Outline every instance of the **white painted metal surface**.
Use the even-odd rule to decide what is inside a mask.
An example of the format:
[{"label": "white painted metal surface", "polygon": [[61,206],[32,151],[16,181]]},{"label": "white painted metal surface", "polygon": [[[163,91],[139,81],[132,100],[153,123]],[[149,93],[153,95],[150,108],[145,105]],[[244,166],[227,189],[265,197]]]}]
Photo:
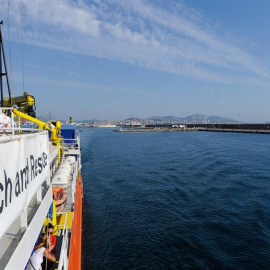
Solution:
[{"label": "white painted metal surface", "polygon": [[27,263],[32,251],[45,219],[52,202],[52,188],[50,187],[47,192],[40,205],[31,222],[27,228],[15,251],[14,251],[13,255],[4,270],[9,270],[24,269]]},{"label": "white painted metal surface", "polygon": [[67,270],[68,268],[68,248],[69,242],[68,233],[68,229],[66,228],[67,218],[67,213],[63,212],[59,212],[58,214],[64,214],[65,216],[65,220],[62,232],[63,239],[62,242],[61,250],[59,260],[58,269]]},{"label": "white painted metal surface", "polygon": [[4,235],[7,230],[20,215],[22,216],[23,228],[27,222],[24,214],[22,214],[27,208],[34,195],[39,189],[39,201],[40,199],[40,186],[49,174],[49,168],[48,159],[49,151],[48,138],[46,133],[35,133],[33,134],[27,134],[17,137],[17,140],[8,141],[4,143],[0,143],[0,152],[2,153],[0,156],[0,221],[4,220],[6,222],[0,222],[0,238]]},{"label": "white painted metal surface", "polygon": [[[1,260],[0,269],[11,270],[24,269],[28,261],[46,217],[52,201],[52,186],[50,186],[52,178],[51,177],[57,169],[58,163],[54,161],[58,154],[58,149],[51,145],[48,157],[48,166],[52,165],[50,170],[43,178],[42,187],[41,184],[35,189],[35,208],[31,217],[27,211],[27,204],[25,204],[21,212],[20,217],[16,222],[16,226],[17,230],[13,236],[16,244],[11,253],[5,256],[5,250],[0,254],[7,259],[5,260]],[[69,187],[68,199],[65,207],[65,211],[73,211],[74,201],[74,196],[76,192],[76,183],[78,172],[81,168],[80,138],[79,136],[70,143],[70,139],[68,139],[69,143],[64,143],[64,159],[70,155],[76,155],[76,157],[69,157],[71,162],[71,170],[69,170],[69,179],[72,183]],[[30,129],[34,133],[23,134],[21,133],[23,129],[16,129],[13,124],[7,131],[7,133],[0,137],[0,149],[1,151],[1,146],[10,142],[24,140],[27,136],[30,144],[33,138],[36,140],[40,135],[48,138],[48,132],[46,131]],[[69,231],[66,227],[66,220],[62,233],[63,239],[60,253],[58,269],[64,270],[68,270],[69,254]],[[49,188],[44,197],[45,182]],[[15,235],[21,226],[21,233]],[[2,239],[1,244],[7,242],[6,239]],[[14,159],[21,159],[20,155]],[[0,223],[3,221],[0,214]],[[9,247],[2,247],[2,249],[6,249]],[[3,237],[7,238],[8,233]]]}]

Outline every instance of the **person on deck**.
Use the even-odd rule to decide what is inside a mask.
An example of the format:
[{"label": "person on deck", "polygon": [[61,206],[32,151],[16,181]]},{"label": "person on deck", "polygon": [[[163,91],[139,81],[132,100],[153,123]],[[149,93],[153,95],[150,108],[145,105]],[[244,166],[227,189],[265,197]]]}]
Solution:
[{"label": "person on deck", "polygon": [[26,270],[42,270],[42,268],[43,256],[47,258],[49,260],[53,262],[57,261],[56,260],[55,256],[51,255],[47,249],[46,248],[47,243],[48,239],[47,240],[47,235],[43,234],[41,234],[36,245],[35,245],[33,254],[29,260]]},{"label": "person on deck", "polygon": [[[56,256],[56,244],[57,240],[56,236],[53,235],[54,227],[51,223],[48,223],[48,224],[45,229],[45,232],[47,236],[47,248],[50,254],[51,253],[55,258]],[[55,265],[53,261],[47,261],[45,257],[43,263],[43,268],[49,270],[50,270],[54,269],[54,265]]]},{"label": "person on deck", "polygon": [[56,247],[55,249],[56,243],[57,241],[56,236],[53,235],[54,226],[50,223],[49,222],[45,229],[45,233],[47,234],[48,240],[48,250],[51,254],[55,255],[56,251]]}]

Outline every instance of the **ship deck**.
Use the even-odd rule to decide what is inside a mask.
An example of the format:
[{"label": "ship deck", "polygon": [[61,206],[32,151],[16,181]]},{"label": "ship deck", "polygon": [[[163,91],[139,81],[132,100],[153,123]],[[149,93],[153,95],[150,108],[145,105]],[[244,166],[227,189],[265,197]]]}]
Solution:
[{"label": "ship deck", "polygon": [[[21,212],[13,223],[8,228],[0,239],[0,270],[9,269],[23,269],[26,265],[35,244],[37,238],[43,227],[44,221],[48,215],[48,211],[52,204],[53,192],[53,187],[59,185],[54,185],[52,180],[54,175],[60,167],[58,156],[59,148],[48,141],[46,153],[48,160],[49,169],[37,186],[34,193],[28,199],[27,208]],[[81,234],[81,215],[78,220],[75,212],[80,213],[81,209],[82,195],[81,196],[82,189],[80,174],[81,164],[80,141],[79,136],[74,139],[62,140],[61,145],[64,149],[61,162],[70,156],[74,156],[75,160],[73,164],[71,162],[71,171],[68,180],[68,184],[60,187],[65,188],[67,199],[61,212],[56,212],[57,239],[56,252],[57,263],[54,268],[67,269],[70,261],[72,265],[76,265],[75,269],[80,269],[76,266],[80,265],[81,251],[77,254],[75,260],[73,257],[69,258],[69,250],[72,249],[72,243],[78,243],[77,237],[77,233]],[[38,141],[39,137],[44,139],[48,136],[48,132],[42,130],[20,131],[5,132],[0,138],[0,144],[5,145],[11,142],[17,141],[21,143],[29,138],[33,141]],[[76,221],[76,239],[72,240],[74,233],[74,221]],[[78,191],[76,194],[78,182],[80,183],[80,197]],[[14,177],[11,173],[12,182],[15,175],[17,171],[13,171]],[[79,209],[74,212],[75,205],[79,205]],[[33,162],[30,169],[33,170]],[[31,182],[32,180],[32,170],[31,172]],[[76,203],[79,199],[80,203]]]},{"label": "ship deck", "polygon": [[[0,270],[5,269],[6,266],[18,245],[26,232],[25,228],[21,227],[21,217],[17,218],[13,224],[5,234],[0,240]],[[27,212],[27,223],[30,224],[38,210],[40,205],[40,204],[35,196],[28,205]],[[45,180],[42,186],[42,199],[44,198],[50,188],[48,186]]]},{"label": "ship deck", "polygon": [[[8,230],[0,240],[0,270],[5,269],[10,259],[14,253],[19,244],[21,240],[27,232],[26,228],[22,227],[21,221],[21,217],[18,217],[13,223]],[[45,179],[42,185],[40,190],[41,194],[33,197],[30,202],[28,206],[26,211],[26,215],[27,225],[29,225],[33,220],[35,216],[38,211],[41,204],[40,201],[43,200],[49,191],[50,186]],[[23,136],[29,136],[29,133],[23,134],[16,132],[17,134],[12,135],[11,132],[6,132],[4,136],[0,137],[1,138],[0,143],[2,142],[11,141],[19,138]],[[49,161],[52,162],[57,156],[57,147],[51,144],[49,146]],[[36,132],[31,132],[32,134]],[[39,196],[42,197],[38,199]]]}]

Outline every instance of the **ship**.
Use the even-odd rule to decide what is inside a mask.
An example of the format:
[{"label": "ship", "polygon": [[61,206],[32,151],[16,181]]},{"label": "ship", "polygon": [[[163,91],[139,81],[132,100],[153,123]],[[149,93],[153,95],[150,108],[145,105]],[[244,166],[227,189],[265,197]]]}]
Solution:
[{"label": "ship", "polygon": [[99,124],[94,127],[101,128],[113,128],[117,126],[114,124]]},{"label": "ship", "polygon": [[[66,270],[81,270],[81,264],[83,186],[80,143],[80,132],[71,121],[63,126],[60,121],[44,122],[36,118],[34,96],[27,93],[17,97],[12,96],[9,85],[7,68],[1,28],[2,22],[0,22],[0,49],[1,57],[0,74],[1,78],[0,129],[0,263],[0,269],[13,270],[28,269],[32,263],[31,259],[34,255],[37,241],[42,236],[52,237],[45,228],[53,226],[52,234],[56,240],[54,250],[53,269]],[[4,98],[4,89],[2,85],[3,76],[7,83],[8,97]],[[27,127],[21,123],[25,120],[34,125]],[[47,262],[46,257],[43,262],[43,269],[47,269]],[[45,246],[45,251],[49,247]]]}]

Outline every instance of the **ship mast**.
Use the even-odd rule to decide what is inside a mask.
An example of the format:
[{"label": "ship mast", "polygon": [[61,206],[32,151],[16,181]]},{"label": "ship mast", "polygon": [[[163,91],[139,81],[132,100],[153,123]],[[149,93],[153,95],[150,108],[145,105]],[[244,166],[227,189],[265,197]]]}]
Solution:
[{"label": "ship mast", "polygon": [[[8,75],[7,66],[6,62],[4,46],[3,41],[2,34],[1,25],[3,25],[3,21],[1,19],[0,24],[0,81],[1,99],[1,107],[3,107],[4,98],[3,79],[2,77],[5,76],[6,78],[7,86],[9,95],[10,107],[12,107],[12,103],[11,92]],[[2,56],[3,58],[5,72],[2,71]]]}]

